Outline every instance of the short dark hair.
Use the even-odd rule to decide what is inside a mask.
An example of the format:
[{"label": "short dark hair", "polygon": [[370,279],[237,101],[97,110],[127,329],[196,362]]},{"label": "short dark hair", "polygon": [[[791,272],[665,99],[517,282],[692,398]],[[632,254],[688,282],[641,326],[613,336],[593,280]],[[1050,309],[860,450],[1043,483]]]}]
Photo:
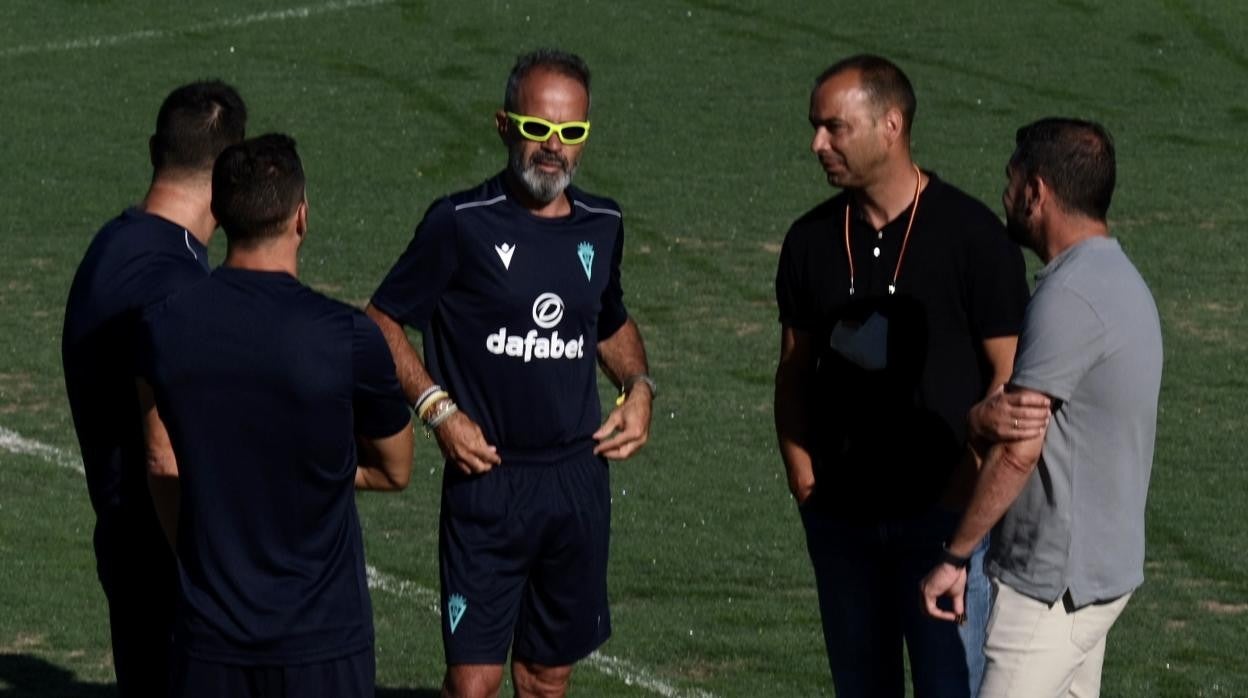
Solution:
[{"label": "short dark hair", "polygon": [[231,245],[252,246],[281,233],[284,225],[294,214],[305,195],[305,175],[292,138],[282,134],[266,134],[226,148],[217,159],[213,169],[211,210],[223,228]]},{"label": "short dark hair", "polygon": [[590,71],[585,61],[578,55],[557,49],[543,48],[518,56],[507,81],[504,99],[504,110],[515,112],[520,86],[529,73],[536,69],[542,69],[552,71],[578,81],[589,96],[591,78]]},{"label": "short dark hair", "polygon": [[234,88],[216,79],[192,83],[176,88],[166,97],[158,113],[155,133],[150,140],[151,161],[156,174],[169,169],[208,173],[219,153],[227,147],[244,140],[247,112],[243,100]]},{"label": "short dark hair", "polygon": [[1065,209],[1104,221],[1111,202],[1116,180],[1115,150],[1112,138],[1104,127],[1094,122],[1068,118],[1049,117],[1019,128],[1016,134],[1016,147],[1009,166],[1023,178],[1037,177],[1045,181]]},{"label": "short dark hair", "polygon": [[816,79],[812,93],[830,78],[852,70],[859,73],[861,86],[877,110],[882,111],[894,106],[900,109],[903,116],[903,132],[909,135],[915,116],[917,102],[912,85],[905,73],[894,63],[883,57],[871,54],[858,54],[843,59],[824,70]]}]

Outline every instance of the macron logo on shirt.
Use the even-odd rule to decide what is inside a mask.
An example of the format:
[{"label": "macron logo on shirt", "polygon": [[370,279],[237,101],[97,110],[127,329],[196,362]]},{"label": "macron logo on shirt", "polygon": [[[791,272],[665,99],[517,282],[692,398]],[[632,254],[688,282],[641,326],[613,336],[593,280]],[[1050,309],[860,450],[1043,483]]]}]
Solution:
[{"label": "macron logo on shirt", "polygon": [[507,243],[502,243],[499,245],[495,245],[495,249],[500,259],[503,263],[505,268],[509,270],[510,263],[517,246]]}]

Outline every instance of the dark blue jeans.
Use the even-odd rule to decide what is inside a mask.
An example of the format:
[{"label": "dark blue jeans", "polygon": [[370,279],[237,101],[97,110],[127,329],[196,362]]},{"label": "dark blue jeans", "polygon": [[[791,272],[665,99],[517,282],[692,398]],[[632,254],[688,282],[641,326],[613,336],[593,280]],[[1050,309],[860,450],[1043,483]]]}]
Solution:
[{"label": "dark blue jeans", "polygon": [[921,607],[918,584],[939,559],[940,546],[951,537],[960,515],[936,509],[916,517],[869,524],[847,522],[813,509],[800,509],[816,579],[821,616],[832,677],[838,698],[905,696],[903,642],[909,657],[915,698],[975,698],[983,670],[983,645],[991,592],[982,566],[987,541],[982,542],[973,558],[965,602],[968,622],[963,626],[927,618]]}]

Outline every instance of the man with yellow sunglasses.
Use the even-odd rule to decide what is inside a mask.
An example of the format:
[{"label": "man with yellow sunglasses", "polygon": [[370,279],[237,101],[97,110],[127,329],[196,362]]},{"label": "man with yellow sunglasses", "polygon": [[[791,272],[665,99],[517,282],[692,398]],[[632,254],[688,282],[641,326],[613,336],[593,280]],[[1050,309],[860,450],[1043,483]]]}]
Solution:
[{"label": "man with yellow sunglasses", "polygon": [[[442,694],[457,697],[497,696],[509,650],[517,696],[563,696],[574,664],[599,647],[611,633],[606,584],[610,504],[607,459],[627,459],[647,441],[654,390],[640,333],[623,305],[620,266],[623,245],[622,215],[615,201],[588,194],[570,185],[590,131],[589,70],[579,56],[543,49],[518,58],[494,123],[508,154],[507,169],[477,187],[434,202],[406,250],[371,299],[368,311],[386,335],[406,394],[445,456],[439,547],[443,640],[447,665]],[[621,391],[615,407],[602,423],[596,375],[598,364]],[[422,333],[423,360],[408,341],[403,324]]]}]

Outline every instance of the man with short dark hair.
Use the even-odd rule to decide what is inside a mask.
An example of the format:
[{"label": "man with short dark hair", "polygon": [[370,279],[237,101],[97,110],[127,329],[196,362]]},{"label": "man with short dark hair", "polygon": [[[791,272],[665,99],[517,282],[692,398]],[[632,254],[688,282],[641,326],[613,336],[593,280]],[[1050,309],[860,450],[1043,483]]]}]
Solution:
[{"label": "man with short dark hair", "polygon": [[[997,434],[1000,425],[969,411],[979,399],[998,390],[1008,376],[1027,294],[1022,257],[987,207],[914,163],[909,146],[916,101],[910,82],[896,64],[874,55],[845,58],[822,73],[811,91],[809,118],[814,131],[811,147],[831,184],[843,190],[793,223],[784,241],[775,285],[783,334],[775,390],[775,425],[790,487],[799,508],[814,569],[830,668],[838,696],[904,696],[903,643],[908,651],[915,695],[974,696],[982,663],[982,639],[988,604],[986,579],[980,569],[967,596],[967,623],[955,629],[924,617],[913,592],[952,531],[975,467],[965,456],[968,430]],[[1009,405],[1007,413],[1013,438],[1036,428],[1046,414],[1028,415],[1026,405]]]},{"label": "man with short dark hair", "polygon": [[293,139],[273,133],[225,149],[214,167],[212,209],[228,237],[227,259],[209,277],[145,311],[141,366],[152,391],[146,406],[150,471],[155,478],[178,478],[180,501],[175,532],[180,598],[174,632],[173,696],[231,697],[280,695],[372,698],[374,690],[373,624],[354,489],[397,490],[409,483],[412,448],[409,411],[382,333],[361,311],[317,293],[297,281],[298,252],[309,229],[304,174]]},{"label": "man with short dark hair", "polygon": [[212,165],[220,150],[243,139],[247,114],[243,101],[232,87],[215,80],[184,85],[171,92],[160,107],[155,132],[148,142],[154,174],[144,202],[113,219],[95,235],[78,268],[67,301],[62,340],[62,354],[67,391],[97,521],[94,536],[98,575],[108,601],[114,665],[121,696],[165,695],[167,681],[166,664],[177,583],[173,555],[163,539],[147,482],[138,398],[135,389],[134,347],[140,310],[208,274],[207,245],[217,223],[210,209]]},{"label": "man with short dark hair", "polygon": [[[624,307],[620,277],[623,236],[621,212],[614,201],[587,194],[570,184],[589,133],[589,70],[578,56],[544,49],[520,57],[512,71],[495,126],[509,154],[506,170],[476,188],[441,199],[430,207],[407,249],[373,296],[368,311],[387,336],[405,391],[446,457],[440,527],[443,638],[447,665],[442,694],[457,697],[497,695],[510,647],[513,679],[518,696],[563,696],[574,664],[600,646],[611,633],[606,584],[610,506],[607,459],[626,459],[647,441],[654,390],[640,333]],[[595,364],[622,390],[616,406],[601,425]],[[423,337],[423,361],[410,344],[401,324],[419,328]]]},{"label": "man with short dark hair", "polygon": [[[960,614],[965,571],[948,560],[966,556],[995,525],[988,567],[995,589],[982,695],[992,697],[1097,696],[1108,631],[1143,580],[1146,495],[1151,472],[1163,355],[1159,316],[1149,288],[1108,230],[1106,217],[1115,184],[1115,155],[1111,137],[1098,123],[1050,117],[1018,129],[1003,199],[1010,236],[1036,253],[1046,265],[1038,274],[1035,294],[1028,305],[1009,391],[1051,405],[1052,419],[1039,435],[990,445],[970,503],[948,547],[948,559],[932,569],[922,585],[928,614],[948,621]],[[942,595],[953,599],[952,611],[936,605]]]}]

